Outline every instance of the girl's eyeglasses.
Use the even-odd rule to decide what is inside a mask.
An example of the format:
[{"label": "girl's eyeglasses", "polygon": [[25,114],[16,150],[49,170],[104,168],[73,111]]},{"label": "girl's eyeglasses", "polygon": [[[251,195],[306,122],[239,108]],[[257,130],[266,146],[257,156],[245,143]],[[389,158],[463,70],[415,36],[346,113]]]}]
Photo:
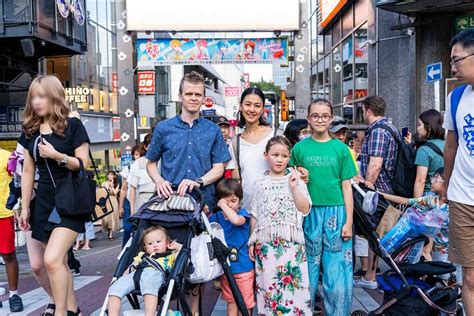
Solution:
[{"label": "girl's eyeglasses", "polygon": [[320,121],[325,122],[329,121],[330,118],[331,120],[332,115],[326,114],[321,115],[321,116],[317,114],[312,114],[308,116],[314,121],[322,120]]},{"label": "girl's eyeglasses", "polygon": [[444,183],[445,181],[439,177],[431,177],[430,180],[431,184],[434,184],[436,182]]}]

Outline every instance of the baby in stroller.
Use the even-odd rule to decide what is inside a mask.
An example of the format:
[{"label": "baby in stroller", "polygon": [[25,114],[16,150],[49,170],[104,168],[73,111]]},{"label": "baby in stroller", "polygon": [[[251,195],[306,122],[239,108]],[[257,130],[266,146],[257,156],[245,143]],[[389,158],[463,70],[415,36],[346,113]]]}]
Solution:
[{"label": "baby in stroller", "polygon": [[[443,202],[441,197],[445,189],[443,174],[444,172],[444,168],[440,168],[435,172],[431,178],[431,192],[419,198],[410,198],[412,199],[387,194],[383,194],[384,198],[389,201],[399,204],[403,204],[408,206],[415,207],[421,214],[425,214],[435,209],[439,210],[446,214],[446,219],[449,210],[447,203]],[[448,246],[449,242],[448,231],[448,221],[447,218],[445,223],[443,223],[439,233],[434,238],[434,245],[432,253],[423,253],[423,256],[428,260],[442,261],[447,262],[448,258]]]},{"label": "baby in stroller", "polygon": [[135,283],[139,284],[141,292],[144,297],[145,313],[146,316],[156,315],[159,289],[165,281],[166,277],[165,273],[172,267],[180,250],[182,245],[171,240],[165,228],[158,226],[153,226],[145,230],[141,238],[141,251],[134,259],[134,261],[127,271],[110,287],[108,294],[109,298],[108,311],[108,315],[114,316],[120,314],[121,302],[125,296],[135,289]]}]

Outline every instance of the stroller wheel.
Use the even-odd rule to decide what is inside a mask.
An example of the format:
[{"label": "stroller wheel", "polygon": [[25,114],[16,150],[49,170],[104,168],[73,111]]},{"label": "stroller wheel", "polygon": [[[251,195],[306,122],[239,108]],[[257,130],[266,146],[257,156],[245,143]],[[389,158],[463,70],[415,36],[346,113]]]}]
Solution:
[{"label": "stroller wheel", "polygon": [[368,313],[364,311],[358,310],[357,310],[353,312],[352,311],[351,316],[368,316]]}]

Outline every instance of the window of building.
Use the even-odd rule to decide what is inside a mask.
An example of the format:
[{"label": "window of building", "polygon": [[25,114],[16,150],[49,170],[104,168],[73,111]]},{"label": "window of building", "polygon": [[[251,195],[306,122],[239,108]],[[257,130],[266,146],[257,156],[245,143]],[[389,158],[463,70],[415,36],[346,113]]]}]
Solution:
[{"label": "window of building", "polygon": [[331,59],[330,61],[331,55],[329,55],[324,58],[324,98],[331,100],[330,77],[330,67]]},{"label": "window of building", "polygon": [[355,83],[355,89],[353,97],[354,100],[362,99],[368,95],[368,68],[367,64],[368,60],[368,45],[367,41],[368,37],[367,30],[367,23],[366,23],[354,32],[354,45],[355,67],[354,77]]},{"label": "window of building", "polygon": [[356,0],[354,6],[354,18],[355,26],[359,25],[367,20],[369,6],[367,0]]},{"label": "window of building", "polygon": [[338,19],[337,20],[331,28],[332,30],[332,46],[336,45],[341,39],[341,21],[342,20]]},{"label": "window of building", "polygon": [[342,100],[341,95],[342,89],[341,85],[342,63],[342,55],[341,46],[339,45],[333,49],[332,54],[332,82],[331,86],[332,90],[332,104],[340,104]]},{"label": "window of building", "polygon": [[354,88],[354,81],[353,68],[354,64],[353,49],[353,41],[352,36],[347,37],[342,44],[343,49],[342,56],[343,72],[342,79],[342,88],[343,102],[351,102]]},{"label": "window of building", "polygon": [[319,98],[323,98],[325,97],[324,90],[324,60],[320,60],[317,65],[317,97]]},{"label": "window of building", "polygon": [[354,18],[353,13],[353,8],[351,5],[351,8],[344,13],[342,24],[342,36],[343,38],[352,32],[352,31],[354,27],[353,22]]}]

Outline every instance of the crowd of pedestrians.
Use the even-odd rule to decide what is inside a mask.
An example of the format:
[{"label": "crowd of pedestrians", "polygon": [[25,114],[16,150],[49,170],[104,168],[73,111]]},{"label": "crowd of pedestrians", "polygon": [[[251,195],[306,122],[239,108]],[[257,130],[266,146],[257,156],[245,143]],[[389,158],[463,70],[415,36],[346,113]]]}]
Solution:
[{"label": "crowd of pedestrians", "polygon": [[[328,315],[350,315],[353,286],[377,289],[377,260],[362,236],[353,236],[354,210],[352,183],[357,182],[375,190],[394,203],[423,207],[427,213],[434,206],[450,211],[449,232],[425,246],[423,254],[426,260],[450,261],[462,267],[462,276],[457,281],[462,284],[463,302],[466,315],[474,315],[474,163],[474,114],[472,105],[474,76],[474,29],[457,34],[452,41],[451,65],[455,76],[469,84],[457,88],[447,97],[445,116],[433,109],[419,114],[416,135],[404,135],[386,118],[387,103],[379,96],[370,96],[363,100],[363,117],[367,126],[360,150],[350,141],[347,121],[333,114],[332,104],[327,99],[316,99],[309,104],[306,118],[290,121],[282,137],[264,118],[265,95],[259,88],[248,88],[241,94],[237,128],[234,133],[226,117],[216,117],[209,121],[199,113],[205,96],[204,77],[195,71],[185,74],[180,83],[179,94],[182,107],[180,115],[158,123],[154,131],[132,150],[134,162],[120,173],[121,184],[115,172],[109,172],[103,186],[107,190],[114,212],[102,219],[102,226],[111,241],[119,227],[119,215],[124,219],[124,246],[132,230],[127,221],[153,194],[168,198],[174,191],[181,195],[198,188],[203,192],[205,209],[211,221],[221,223],[228,246],[236,250],[239,260],[231,263],[231,269],[249,312],[256,308],[259,315],[307,315],[321,310],[316,305],[320,274],[322,280],[324,309]],[[69,217],[58,214],[54,198],[57,179],[67,178],[69,170],[75,173],[89,165],[89,138],[80,120],[71,116],[60,81],[55,76],[41,76],[34,79],[28,93],[23,131],[18,143],[24,148],[21,166],[21,186],[14,174],[10,191],[21,187],[21,211],[18,218],[21,229],[26,232],[29,258],[36,279],[48,294],[50,301],[42,315],[80,315],[73,288],[73,279],[67,264],[68,253],[71,260],[71,247],[89,249],[94,230],[89,218]],[[18,265],[14,245],[13,215],[4,196],[0,196],[0,253],[6,263],[11,310],[20,312],[23,308],[18,291]],[[403,145],[416,149],[414,179],[408,196],[401,197],[395,184]],[[181,248],[171,243],[164,231],[146,232],[143,253],[153,254],[152,244],[162,242],[174,251]],[[221,277],[222,298],[228,303],[228,315],[239,315],[226,278]],[[118,314],[121,299],[128,290],[116,286],[110,293],[110,312]],[[193,312],[197,314],[200,289],[199,284],[191,290]],[[6,188],[16,170],[8,174],[0,172],[0,188]],[[361,271],[353,272],[353,249],[361,259]],[[0,164],[8,165],[9,153],[1,150]],[[147,293],[146,301],[156,302],[156,288]],[[165,269],[171,268],[173,260],[167,260]],[[147,307],[147,316],[155,313]],[[168,249],[159,246],[160,254]]]}]

